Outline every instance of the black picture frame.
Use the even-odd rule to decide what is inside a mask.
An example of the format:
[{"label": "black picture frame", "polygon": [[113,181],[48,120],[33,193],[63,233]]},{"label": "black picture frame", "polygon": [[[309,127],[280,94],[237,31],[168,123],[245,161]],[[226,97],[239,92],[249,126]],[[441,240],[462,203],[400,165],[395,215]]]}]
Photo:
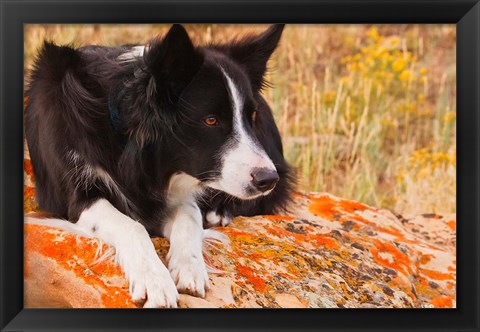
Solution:
[{"label": "black picture frame", "polygon": [[[22,0],[0,0],[1,47],[0,54],[0,125],[0,185],[1,285],[0,326],[3,331],[119,330],[206,330],[229,330],[272,331],[276,330],[361,331],[479,331],[479,250],[480,246],[479,227],[480,180],[479,176],[480,62],[480,0],[316,0],[259,0],[255,1],[225,0],[92,1]],[[32,23],[176,23],[186,23],[454,23],[457,27],[457,234],[457,309],[340,309],[336,310],[316,309],[184,309],[179,310],[115,309],[23,309],[23,46],[23,24]]]}]

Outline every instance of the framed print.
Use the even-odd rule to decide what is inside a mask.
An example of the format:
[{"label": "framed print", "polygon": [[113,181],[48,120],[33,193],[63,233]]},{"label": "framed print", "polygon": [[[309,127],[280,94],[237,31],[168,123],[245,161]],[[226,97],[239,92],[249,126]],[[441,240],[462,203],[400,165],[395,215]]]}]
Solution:
[{"label": "framed print", "polygon": [[1,154],[2,331],[124,329],[179,330],[417,330],[478,331],[478,166],[480,6],[477,1],[307,2],[271,1],[248,3],[207,2],[51,1],[22,2],[2,1],[1,96],[2,149]]}]

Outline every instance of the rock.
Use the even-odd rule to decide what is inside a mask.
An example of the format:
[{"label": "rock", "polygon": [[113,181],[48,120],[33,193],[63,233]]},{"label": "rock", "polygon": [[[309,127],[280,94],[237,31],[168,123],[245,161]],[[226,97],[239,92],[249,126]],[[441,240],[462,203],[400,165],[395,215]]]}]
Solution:
[{"label": "rock", "polygon": [[275,302],[282,308],[306,308],[307,306],[306,304],[301,302],[296,296],[290,294],[282,293],[281,294],[275,295]]},{"label": "rock", "polygon": [[[204,299],[181,294],[179,307],[226,308],[248,307],[301,308],[361,308],[380,307],[399,308],[422,307],[456,307],[456,278],[455,215],[424,215],[405,219],[386,210],[378,209],[356,202],[342,199],[329,194],[294,194],[294,212],[287,216],[238,217],[227,227],[216,228],[230,238],[230,246],[205,246],[205,256],[209,265],[222,273],[210,274],[211,288]],[[101,255],[109,252],[110,248],[94,239],[83,238],[49,227],[25,224],[25,307],[81,307],[96,308],[137,307],[131,302],[126,281],[120,268],[110,259],[98,261]],[[153,238],[153,242],[161,259],[165,261],[169,246],[165,239]],[[35,207],[32,196],[24,198],[33,203],[25,208]],[[29,181],[30,194],[35,190]]]},{"label": "rock", "polygon": [[100,244],[96,239],[80,238],[75,235],[52,228],[37,225],[25,224],[24,284],[25,288],[24,299],[26,307],[87,308],[122,308],[135,307],[128,293],[128,286],[119,267],[110,260],[97,263],[99,246],[105,252],[109,250],[108,246]]}]

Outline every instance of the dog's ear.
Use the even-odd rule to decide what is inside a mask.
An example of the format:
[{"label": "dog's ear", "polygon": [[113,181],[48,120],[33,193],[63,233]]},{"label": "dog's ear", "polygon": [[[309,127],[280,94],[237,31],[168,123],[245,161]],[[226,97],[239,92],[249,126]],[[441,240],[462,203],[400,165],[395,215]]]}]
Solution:
[{"label": "dog's ear", "polygon": [[262,34],[244,39],[231,45],[230,50],[231,56],[245,67],[251,80],[254,89],[258,90],[265,85],[264,78],[263,78],[267,68],[267,63],[278,44],[284,28],[285,24],[274,24]]},{"label": "dog's ear", "polygon": [[161,86],[166,87],[170,93],[169,99],[176,100],[184,88],[188,85],[203,63],[203,57],[195,48],[184,27],[178,24],[174,24],[170,29],[163,39],[156,39],[151,42],[145,56],[145,61],[148,69],[155,79],[157,87]]}]

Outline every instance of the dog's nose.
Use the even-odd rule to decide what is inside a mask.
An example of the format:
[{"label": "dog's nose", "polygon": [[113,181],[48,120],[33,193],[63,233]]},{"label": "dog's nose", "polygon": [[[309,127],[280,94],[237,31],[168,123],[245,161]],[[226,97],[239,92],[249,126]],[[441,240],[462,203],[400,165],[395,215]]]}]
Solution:
[{"label": "dog's nose", "polygon": [[252,178],[252,182],[255,188],[261,192],[265,192],[274,188],[279,179],[278,173],[274,170],[272,170],[265,168],[254,168],[251,174]]}]

